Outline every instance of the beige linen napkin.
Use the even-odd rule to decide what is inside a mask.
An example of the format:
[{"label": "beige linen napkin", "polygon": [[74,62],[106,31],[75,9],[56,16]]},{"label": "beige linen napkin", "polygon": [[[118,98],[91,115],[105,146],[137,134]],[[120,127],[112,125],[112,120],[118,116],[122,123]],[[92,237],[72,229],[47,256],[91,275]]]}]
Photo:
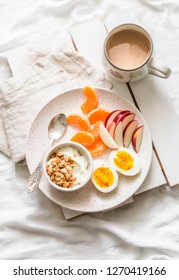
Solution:
[{"label": "beige linen napkin", "polygon": [[[45,46],[37,46],[29,48],[26,59],[17,74],[8,80],[0,86],[0,107],[2,120],[0,121],[1,127],[1,133],[4,137],[0,139],[0,150],[6,154],[12,157],[15,163],[19,162],[25,158],[25,147],[26,137],[29,129],[35,116],[44,105],[53,98],[66,90],[79,87],[87,86],[94,86],[98,87],[111,88],[112,86],[103,73],[99,73],[99,71],[84,58],[82,57],[68,45],[66,43],[62,43],[58,49],[52,50]],[[51,90],[54,86],[59,89],[56,91]]]}]

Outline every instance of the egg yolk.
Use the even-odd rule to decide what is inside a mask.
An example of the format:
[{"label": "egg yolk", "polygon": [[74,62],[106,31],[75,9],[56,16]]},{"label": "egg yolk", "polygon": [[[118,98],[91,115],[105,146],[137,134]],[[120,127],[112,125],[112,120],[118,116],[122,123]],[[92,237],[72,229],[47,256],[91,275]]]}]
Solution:
[{"label": "egg yolk", "polygon": [[134,162],[132,156],[128,153],[125,151],[118,151],[115,156],[114,159],[114,164],[119,168],[124,171],[128,171],[129,170],[134,166]]},{"label": "egg yolk", "polygon": [[93,178],[96,184],[102,188],[106,188],[112,185],[114,181],[114,176],[111,170],[105,167],[100,167],[96,169],[93,174]]}]

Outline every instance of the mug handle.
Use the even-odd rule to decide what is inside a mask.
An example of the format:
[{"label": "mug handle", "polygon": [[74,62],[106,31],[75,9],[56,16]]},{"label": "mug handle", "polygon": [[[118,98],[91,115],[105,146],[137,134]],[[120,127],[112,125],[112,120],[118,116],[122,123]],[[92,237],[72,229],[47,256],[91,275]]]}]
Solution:
[{"label": "mug handle", "polygon": [[168,78],[171,74],[172,71],[171,70],[169,67],[162,65],[158,65],[160,64],[156,63],[154,59],[152,59],[149,66],[149,74],[160,77],[160,78],[164,78],[164,79]]}]

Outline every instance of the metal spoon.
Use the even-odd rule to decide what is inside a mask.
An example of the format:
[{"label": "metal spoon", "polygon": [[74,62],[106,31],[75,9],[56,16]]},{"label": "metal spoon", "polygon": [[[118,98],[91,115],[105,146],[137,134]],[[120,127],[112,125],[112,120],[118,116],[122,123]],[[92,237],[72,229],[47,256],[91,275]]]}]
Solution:
[{"label": "metal spoon", "polygon": [[[52,118],[52,119],[49,124],[48,129],[48,135],[50,140],[49,145],[50,146],[52,146],[53,142],[58,139],[60,139],[65,132],[66,130],[67,125],[66,116],[63,114],[59,114]],[[27,181],[26,187],[26,191],[29,193],[35,191],[39,184],[41,178],[42,172],[42,158],[40,162],[35,170],[30,176]]]}]

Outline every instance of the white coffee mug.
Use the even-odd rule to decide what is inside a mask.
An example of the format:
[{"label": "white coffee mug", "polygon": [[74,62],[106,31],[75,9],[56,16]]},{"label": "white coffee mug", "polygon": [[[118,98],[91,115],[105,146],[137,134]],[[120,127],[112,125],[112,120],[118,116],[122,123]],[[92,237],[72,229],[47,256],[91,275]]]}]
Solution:
[{"label": "white coffee mug", "polygon": [[108,74],[116,78],[121,82],[131,82],[139,80],[149,74],[162,78],[167,78],[171,75],[171,70],[168,66],[160,65],[154,60],[154,49],[153,42],[149,34],[141,27],[135,24],[128,23],[118,26],[111,31],[107,36],[104,43],[103,58],[103,63],[104,67]]}]

